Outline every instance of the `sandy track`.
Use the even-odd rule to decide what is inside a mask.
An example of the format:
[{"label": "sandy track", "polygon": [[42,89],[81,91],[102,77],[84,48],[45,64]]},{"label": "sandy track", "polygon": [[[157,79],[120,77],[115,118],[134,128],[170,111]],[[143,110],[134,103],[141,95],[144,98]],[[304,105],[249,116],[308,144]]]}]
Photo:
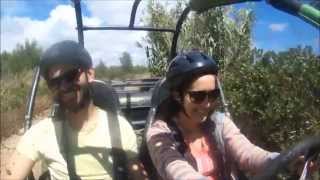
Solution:
[{"label": "sandy track", "polygon": [[[18,134],[14,134],[9,137],[1,142],[1,161],[0,176],[0,180],[5,180],[7,179],[5,175],[6,171],[5,170],[6,165],[9,161],[11,156],[14,151],[16,146],[23,134],[23,129],[21,129]],[[34,174],[37,179],[41,173],[41,164],[37,162],[33,169]],[[37,120],[32,123],[34,124],[40,121],[38,120]]]},{"label": "sandy track", "polygon": [[1,142],[1,166],[0,179],[5,179],[5,167],[9,160],[15,148],[17,143],[19,140],[21,136],[15,134],[13,135]]}]

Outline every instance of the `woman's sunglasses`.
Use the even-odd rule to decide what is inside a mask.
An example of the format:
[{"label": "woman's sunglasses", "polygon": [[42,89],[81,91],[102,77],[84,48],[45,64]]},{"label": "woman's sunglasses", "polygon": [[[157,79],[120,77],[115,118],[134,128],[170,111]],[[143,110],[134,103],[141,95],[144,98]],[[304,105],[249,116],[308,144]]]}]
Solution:
[{"label": "woman's sunglasses", "polygon": [[218,89],[213,89],[215,90],[205,91],[190,91],[188,92],[191,102],[195,103],[196,104],[201,104],[207,97],[208,99],[208,101],[212,102],[216,100],[220,95],[220,90]]},{"label": "woman's sunglasses", "polygon": [[71,70],[56,78],[55,78],[48,80],[47,81],[48,86],[51,88],[56,88],[60,87],[61,83],[64,82],[70,84],[74,82],[75,80],[79,78],[79,73],[82,72],[78,69],[74,69],[72,70]]}]

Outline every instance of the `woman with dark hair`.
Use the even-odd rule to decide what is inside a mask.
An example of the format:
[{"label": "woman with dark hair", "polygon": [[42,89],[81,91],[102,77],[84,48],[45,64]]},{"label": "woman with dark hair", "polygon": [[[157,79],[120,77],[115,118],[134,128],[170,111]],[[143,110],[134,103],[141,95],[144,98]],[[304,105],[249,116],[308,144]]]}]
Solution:
[{"label": "woman with dark hair", "polygon": [[147,129],[146,136],[149,153],[159,175],[164,179],[238,179],[239,174],[236,167],[240,167],[248,172],[257,173],[265,166],[268,161],[276,157],[279,153],[272,153],[264,150],[252,144],[240,131],[228,116],[224,113],[214,112],[217,108],[217,100],[220,95],[220,90],[217,83],[218,73],[218,67],[215,61],[207,55],[197,51],[192,51],[188,53],[181,54],[174,58],[169,66],[166,76],[166,80],[162,83],[162,91],[167,89],[167,94],[159,104],[155,115]]}]

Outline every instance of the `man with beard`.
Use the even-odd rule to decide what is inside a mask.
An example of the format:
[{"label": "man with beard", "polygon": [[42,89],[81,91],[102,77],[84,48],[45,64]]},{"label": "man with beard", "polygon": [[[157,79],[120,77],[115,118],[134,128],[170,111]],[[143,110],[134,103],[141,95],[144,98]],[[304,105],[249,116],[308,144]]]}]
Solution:
[{"label": "man with beard", "polygon": [[[46,164],[49,170],[51,179],[119,179],[116,173],[124,173],[123,167],[118,166],[118,172],[114,169],[116,162],[112,157],[113,151],[111,130],[117,127],[111,127],[110,122],[111,112],[107,111],[96,105],[93,101],[93,86],[95,75],[90,55],[82,46],[73,41],[63,41],[55,44],[45,51],[40,62],[40,72],[42,76],[46,81],[49,89],[58,107],[57,115],[44,119],[27,131],[19,143],[7,168],[7,172],[8,178],[17,179],[24,179],[31,170],[36,161],[41,160]],[[126,158],[126,168],[130,177],[136,177],[136,179],[142,179],[142,171],[136,159],[137,149],[136,136],[131,126],[122,116],[116,115],[118,124],[120,137],[116,137],[121,143],[123,154]]]}]

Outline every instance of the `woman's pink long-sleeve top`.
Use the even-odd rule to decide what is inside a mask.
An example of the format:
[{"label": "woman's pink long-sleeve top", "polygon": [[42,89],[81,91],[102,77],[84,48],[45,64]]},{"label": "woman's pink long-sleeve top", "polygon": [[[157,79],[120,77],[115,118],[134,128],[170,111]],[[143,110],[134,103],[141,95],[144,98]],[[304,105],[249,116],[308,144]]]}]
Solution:
[{"label": "woman's pink long-sleeve top", "polygon": [[[180,146],[183,140],[176,139],[176,133],[167,122],[158,119],[148,128],[146,136],[147,136],[147,143],[150,155],[159,175],[164,179],[207,179],[207,177],[198,172],[196,165],[192,160],[193,158],[187,153],[181,153]],[[224,166],[230,166],[222,168],[228,171],[227,179],[237,179],[235,174],[232,169],[235,164],[242,170],[248,171],[252,173],[256,173],[263,169],[263,168],[268,161],[275,158],[279,153],[272,153],[264,150],[250,142],[240,131],[231,119],[227,116],[223,114],[222,119],[221,134],[224,145],[224,152],[219,154],[226,157],[219,159],[227,159],[227,164],[224,160]],[[214,161],[220,158],[213,158]],[[213,131],[214,128],[210,130]],[[218,164],[220,163],[214,162]]]}]

